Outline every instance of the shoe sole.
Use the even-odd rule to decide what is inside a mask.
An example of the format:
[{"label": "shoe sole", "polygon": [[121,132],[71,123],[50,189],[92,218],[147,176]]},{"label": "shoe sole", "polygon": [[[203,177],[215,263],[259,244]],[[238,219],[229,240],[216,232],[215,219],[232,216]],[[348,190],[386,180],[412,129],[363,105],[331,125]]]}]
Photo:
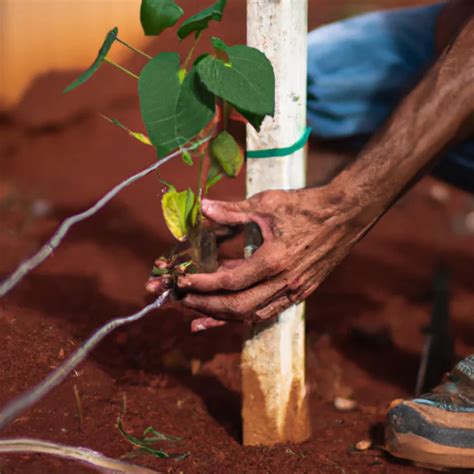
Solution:
[{"label": "shoe sole", "polygon": [[386,448],[389,453],[396,457],[410,460],[420,464],[441,468],[455,468],[470,469],[474,468],[474,415],[448,412],[439,408],[421,405],[410,401],[405,401],[392,406],[387,413],[387,420],[385,432],[385,438]]}]

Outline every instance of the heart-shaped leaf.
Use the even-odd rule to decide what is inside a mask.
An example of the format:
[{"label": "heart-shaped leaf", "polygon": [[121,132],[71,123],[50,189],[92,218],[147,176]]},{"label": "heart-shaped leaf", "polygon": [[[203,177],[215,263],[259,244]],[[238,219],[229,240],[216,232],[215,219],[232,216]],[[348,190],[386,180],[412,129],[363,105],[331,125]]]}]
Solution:
[{"label": "heart-shaped leaf", "polygon": [[162,209],[166,224],[175,238],[180,241],[184,241],[188,235],[189,225],[189,219],[194,206],[195,198],[193,191],[189,189],[178,193],[175,188],[172,188],[164,194],[162,200]]},{"label": "heart-shaped leaf", "polygon": [[111,31],[109,31],[101,47],[95,60],[90,67],[65,89],[64,89],[63,93],[66,93],[72,90],[86,82],[99,68],[109,51],[112,45],[116,39],[118,34],[118,28],[114,27]]},{"label": "heart-shaped leaf", "polygon": [[209,56],[200,61],[197,67],[198,73],[202,81],[209,91],[233,105],[252,125],[258,129],[265,115],[273,116],[275,100],[275,78],[273,68],[270,62],[264,54],[258,50],[244,45],[239,45],[228,47],[221,39],[213,38],[214,47],[227,55],[228,62],[217,57]]},{"label": "heart-shaped leaf", "polygon": [[156,148],[159,157],[163,157],[171,151],[182,146],[201,132],[214,116],[214,96],[203,87],[194,66],[181,83],[179,75],[180,65],[180,59],[177,53],[164,52],[160,54],[148,62],[141,72],[139,82],[139,94],[142,117],[151,141]]},{"label": "heart-shaped leaf", "polygon": [[207,29],[210,20],[220,21],[222,17],[224,9],[226,5],[226,0],[217,0],[214,4],[189,18],[182,23],[177,33],[180,39],[184,39],[192,33],[195,32],[197,36],[202,30]]},{"label": "heart-shaped leaf", "polygon": [[142,0],[140,12],[140,19],[145,35],[158,35],[167,28],[174,25],[184,13],[181,7],[173,0]]},{"label": "heart-shaped leaf", "polygon": [[232,177],[237,176],[241,169],[244,161],[243,157],[243,153],[239,145],[231,134],[224,130],[217,137],[212,140],[209,147],[211,158],[220,166],[227,176]]}]

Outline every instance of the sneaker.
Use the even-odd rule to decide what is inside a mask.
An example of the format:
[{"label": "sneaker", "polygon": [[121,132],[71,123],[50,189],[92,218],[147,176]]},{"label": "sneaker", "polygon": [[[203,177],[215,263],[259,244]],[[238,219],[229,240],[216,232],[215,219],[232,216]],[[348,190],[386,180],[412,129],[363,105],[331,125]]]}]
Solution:
[{"label": "sneaker", "polygon": [[388,409],[385,430],[385,438],[386,448],[393,456],[410,460],[423,465],[438,468],[455,468],[474,469],[474,354],[457,364],[453,370],[445,376],[444,381],[431,392],[411,400],[395,400]]}]

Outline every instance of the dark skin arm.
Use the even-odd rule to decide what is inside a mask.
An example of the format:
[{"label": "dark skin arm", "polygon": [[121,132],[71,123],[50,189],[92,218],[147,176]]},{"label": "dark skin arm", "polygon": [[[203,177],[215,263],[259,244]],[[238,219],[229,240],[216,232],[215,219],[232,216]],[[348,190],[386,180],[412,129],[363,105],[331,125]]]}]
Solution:
[{"label": "dark skin arm", "polygon": [[[473,133],[470,118],[474,111],[474,19],[471,5],[470,16],[464,13],[464,23],[457,19],[457,26],[446,28],[440,41],[449,44],[430,71],[401,103],[382,129],[377,133],[356,160],[329,184],[323,187],[293,191],[267,191],[240,202],[203,201],[203,212],[210,219],[220,224],[235,225],[253,222],[260,227],[264,240],[263,244],[249,259],[227,262],[215,273],[188,275],[180,278],[179,285],[189,291],[182,303],[213,319],[200,319],[193,327],[198,330],[221,324],[218,320],[235,320],[255,322],[272,318],[293,304],[302,301],[310,295],[397,199],[436,159],[443,150],[462,137]],[[467,2],[454,2],[453,8],[466,8]]]}]

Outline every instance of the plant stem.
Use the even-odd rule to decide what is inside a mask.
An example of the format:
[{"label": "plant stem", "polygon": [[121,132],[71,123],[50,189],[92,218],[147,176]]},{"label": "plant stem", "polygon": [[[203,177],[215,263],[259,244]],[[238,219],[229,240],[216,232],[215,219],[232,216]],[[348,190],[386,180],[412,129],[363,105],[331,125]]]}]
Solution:
[{"label": "plant stem", "polygon": [[137,321],[153,310],[160,308],[168,299],[171,293],[168,289],[152,303],[142,309],[133,315],[114,319],[107,323],[98,330],[88,339],[58,367],[47,375],[43,380],[36,385],[8,403],[0,412],[0,431],[2,430],[18,417],[23,412],[35,404],[50,392],[54,388],[64,381],[67,377],[89,354],[97,345],[104,338],[112,331],[121,326]]},{"label": "plant stem", "polygon": [[222,110],[223,118],[223,129],[226,130],[227,130],[228,125],[228,121],[231,111],[231,107],[229,103],[225,100],[223,100],[223,106]]},{"label": "plant stem", "polygon": [[152,59],[152,56],[151,56],[135,47],[131,45],[125,41],[117,37],[116,40],[121,43],[128,48],[133,51],[147,58],[148,59]]},{"label": "plant stem", "polygon": [[0,283],[0,297],[2,297],[20,282],[27,274],[38,266],[52,254],[54,250],[58,247],[72,226],[77,223],[87,219],[95,214],[101,209],[113,198],[124,189],[138,180],[146,176],[173,158],[180,155],[183,151],[191,151],[197,149],[203,144],[209,141],[212,137],[208,136],[194,142],[187,147],[178,150],[156,162],[143,170],[121,182],[100,199],[90,208],[80,213],[65,219],[53,235],[36,254],[19,265],[17,269],[6,279]]},{"label": "plant stem", "polygon": [[193,55],[197,45],[199,42],[201,35],[201,33],[198,33],[188,54],[183,64],[182,69],[187,69],[188,64],[190,61]]},{"label": "plant stem", "polygon": [[[203,168],[205,155],[205,151],[203,151],[199,156],[198,169],[198,180],[197,195],[199,200],[201,200],[202,196],[203,184],[202,186],[203,178]],[[201,216],[201,212],[200,210],[200,214]]]},{"label": "plant stem", "polygon": [[104,62],[105,62],[115,67],[123,72],[124,72],[131,77],[132,77],[138,80],[139,78],[139,76],[138,76],[124,67],[116,63],[110,59],[106,57],[104,58]]}]

